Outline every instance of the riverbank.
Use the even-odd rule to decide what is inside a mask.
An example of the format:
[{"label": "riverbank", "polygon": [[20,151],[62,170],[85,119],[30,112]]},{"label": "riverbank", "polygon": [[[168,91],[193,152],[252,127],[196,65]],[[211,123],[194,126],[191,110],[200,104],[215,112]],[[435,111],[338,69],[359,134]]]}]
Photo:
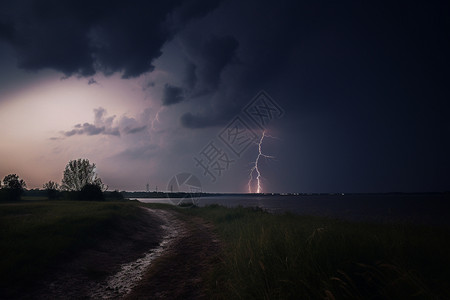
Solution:
[{"label": "riverbank", "polygon": [[55,201],[31,201],[5,204],[0,204],[0,250],[0,298],[78,298],[89,293],[89,282],[100,282],[112,274],[119,271],[121,264],[135,260],[148,250],[158,246],[162,239],[160,228],[162,221],[148,214],[139,206],[129,202],[77,202]]},{"label": "riverbank", "polygon": [[447,226],[427,225],[402,222],[359,222],[312,216],[305,216],[290,214],[271,214],[260,209],[244,208],[225,208],[218,205],[196,209],[185,209],[184,214],[191,216],[200,217],[213,223],[217,233],[224,245],[219,261],[209,276],[209,298],[222,299],[370,299],[450,299],[450,290],[447,283],[450,276],[450,231]]},{"label": "riverbank", "polygon": [[450,298],[450,289],[446,286],[450,273],[450,232],[449,227],[398,222],[386,223],[346,221],[323,217],[288,214],[271,214],[261,209],[237,207],[227,208],[216,205],[199,208],[182,208],[160,204],[144,204],[133,201],[121,202],[81,202],[38,201],[17,203],[0,204],[0,298],[101,298],[118,299],[181,298],[188,299],[267,298],[284,299],[289,298],[318,299],[417,298],[421,299]]},{"label": "riverbank", "polygon": [[197,217],[188,217],[170,206],[148,208],[135,201],[117,202],[85,202],[31,201],[4,204],[0,204],[0,250],[2,254],[0,261],[0,299],[129,299],[168,298],[199,299],[207,297],[206,284],[203,280],[212,267],[212,258],[217,255],[219,247],[218,241],[212,232],[212,225]]}]

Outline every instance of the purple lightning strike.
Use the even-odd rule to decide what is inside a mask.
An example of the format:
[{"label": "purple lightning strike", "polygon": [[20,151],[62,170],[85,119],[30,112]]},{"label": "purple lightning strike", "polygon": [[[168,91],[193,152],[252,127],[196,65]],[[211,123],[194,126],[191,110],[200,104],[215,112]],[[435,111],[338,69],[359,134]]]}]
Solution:
[{"label": "purple lightning strike", "polygon": [[256,180],[257,184],[256,193],[260,193],[262,192],[261,179],[261,173],[259,169],[259,161],[261,157],[268,158],[275,158],[272,156],[270,156],[262,153],[262,144],[265,137],[269,137],[274,138],[274,137],[265,134],[265,131],[263,131],[262,135],[258,143],[257,142],[258,148],[258,154],[253,166],[250,171],[248,185],[248,189],[249,193],[253,193],[252,192],[251,184],[253,180],[253,174],[256,170]]},{"label": "purple lightning strike", "polygon": [[156,128],[155,125],[156,122],[160,123],[159,114],[163,111],[164,107],[160,107],[160,108],[156,113],[154,118],[151,122],[151,130],[156,131],[158,130]]}]

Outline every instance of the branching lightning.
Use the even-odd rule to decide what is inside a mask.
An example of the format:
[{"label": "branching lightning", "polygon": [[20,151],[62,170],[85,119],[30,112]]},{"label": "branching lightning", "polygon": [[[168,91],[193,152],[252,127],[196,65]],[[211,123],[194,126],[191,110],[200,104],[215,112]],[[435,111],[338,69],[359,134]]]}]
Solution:
[{"label": "branching lightning", "polygon": [[258,154],[255,161],[253,162],[253,166],[250,170],[248,185],[248,192],[252,194],[252,182],[254,178],[253,174],[256,170],[256,180],[257,184],[256,189],[256,193],[262,193],[261,176],[261,172],[259,168],[259,162],[261,157],[268,158],[276,158],[273,156],[267,155],[262,152],[262,144],[264,140],[265,137],[276,138],[266,134],[264,130],[260,139],[258,143],[257,142],[258,148]]},{"label": "branching lightning", "polygon": [[155,128],[155,124],[156,122],[160,123],[159,117],[160,111],[161,113],[164,108],[163,105],[156,113],[154,118],[151,123],[151,128],[153,131],[157,131],[156,126]]}]

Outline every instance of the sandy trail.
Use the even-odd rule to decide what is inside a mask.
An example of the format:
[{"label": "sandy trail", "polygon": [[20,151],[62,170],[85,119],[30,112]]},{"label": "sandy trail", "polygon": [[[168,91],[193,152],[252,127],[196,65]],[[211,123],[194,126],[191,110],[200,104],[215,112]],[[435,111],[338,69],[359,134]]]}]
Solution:
[{"label": "sandy trail", "polygon": [[122,231],[103,241],[99,242],[96,248],[84,251],[67,263],[61,266],[40,283],[35,291],[19,298],[30,299],[146,299],[162,298],[171,299],[175,298],[192,299],[199,299],[206,298],[206,285],[202,282],[203,274],[211,269],[213,261],[219,247],[218,240],[212,232],[212,226],[199,218],[184,218],[177,212],[168,210],[143,208],[143,212],[137,222],[121,224]]},{"label": "sandy trail", "polygon": [[186,227],[182,221],[175,217],[174,213],[170,211],[160,210],[156,210],[145,208],[154,218],[159,218],[162,223],[161,228],[163,233],[163,237],[158,247],[149,250],[145,255],[145,256],[129,263],[122,264],[120,271],[115,274],[108,277],[105,281],[95,284],[90,290],[89,296],[93,299],[120,299],[127,295],[139,284],[152,261],[164,254],[177,240],[182,238],[187,234]]},{"label": "sandy trail", "polygon": [[203,219],[190,217],[183,225],[184,227],[182,233],[175,239],[167,250],[149,269],[139,284],[127,297],[127,299],[208,299],[208,285],[204,280],[205,275],[220,261],[219,255],[221,246],[219,241],[213,231],[213,225],[204,221]]}]

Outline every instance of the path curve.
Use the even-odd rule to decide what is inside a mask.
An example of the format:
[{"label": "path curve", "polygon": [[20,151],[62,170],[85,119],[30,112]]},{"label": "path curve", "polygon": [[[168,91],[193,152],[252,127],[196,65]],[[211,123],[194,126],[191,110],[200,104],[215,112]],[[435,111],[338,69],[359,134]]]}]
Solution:
[{"label": "path curve", "polygon": [[[157,209],[143,208],[144,213],[140,214],[137,221],[120,225],[124,231],[98,243],[95,249],[88,249],[79,254],[69,262],[62,265],[46,278],[42,280],[35,292],[27,293],[25,298],[36,299],[173,299],[202,299],[207,298],[207,285],[203,280],[205,274],[210,271],[217,259],[217,254],[220,247],[218,240],[213,232],[213,226],[200,218],[186,216],[170,209]],[[95,275],[96,272],[100,274],[97,280]],[[134,257],[130,263],[130,257]]]},{"label": "path curve", "polygon": [[182,233],[173,242],[167,250],[149,269],[138,286],[130,293],[126,299],[208,299],[208,283],[204,281],[207,275],[220,260],[219,256],[221,245],[214,231],[213,225],[198,217],[184,217],[173,211],[170,211],[175,218],[182,219],[183,225]]},{"label": "path curve", "polygon": [[161,229],[163,233],[163,237],[158,247],[149,250],[143,257],[128,263],[122,264],[119,272],[110,276],[105,280],[92,286],[89,296],[93,299],[119,299],[123,298],[127,295],[139,284],[152,262],[163,254],[174,245],[175,242],[187,235],[185,223],[175,216],[173,212],[166,210],[158,210],[146,208],[144,209],[155,218],[158,218],[162,222]]}]

